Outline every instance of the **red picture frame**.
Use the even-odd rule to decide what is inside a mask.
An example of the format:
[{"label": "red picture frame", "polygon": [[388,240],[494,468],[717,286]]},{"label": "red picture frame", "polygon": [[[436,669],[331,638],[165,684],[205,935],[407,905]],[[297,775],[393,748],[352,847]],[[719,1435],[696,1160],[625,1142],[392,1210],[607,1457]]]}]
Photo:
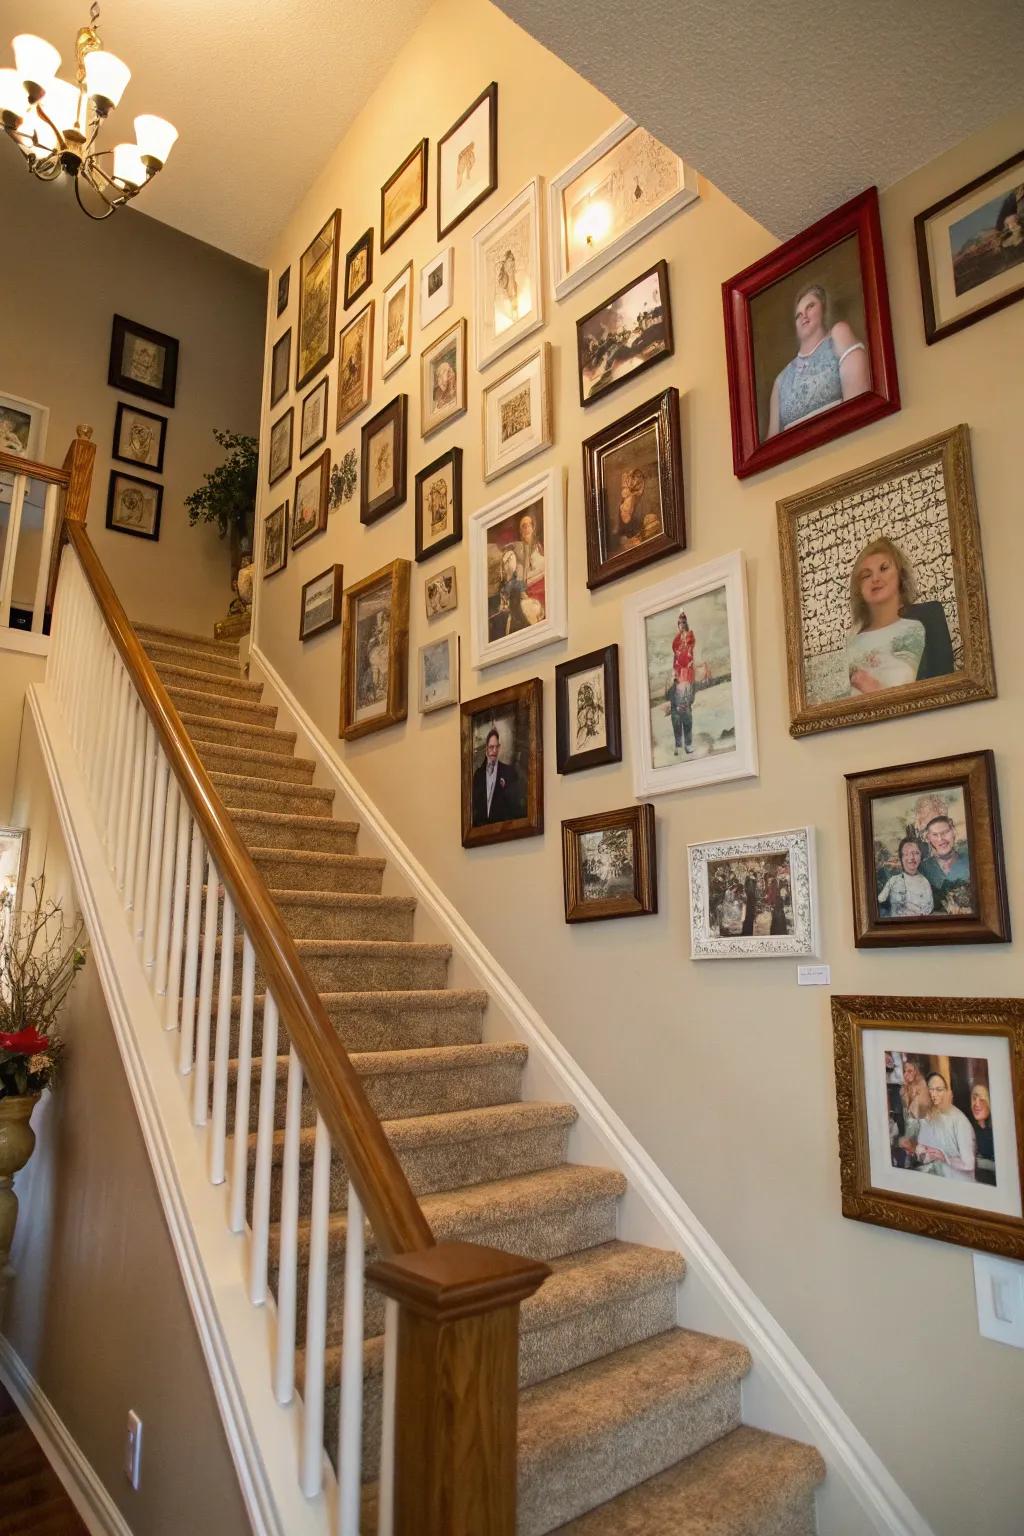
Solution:
[{"label": "red picture frame", "polygon": [[[890,312],[877,189],[871,187],[722,284],[732,435],[734,473],[743,479],[808,451],[901,409]],[[853,236],[857,240],[865,329],[864,341],[870,364],[870,387],[860,393],[762,440],[760,433],[752,303],[760,295]]]}]

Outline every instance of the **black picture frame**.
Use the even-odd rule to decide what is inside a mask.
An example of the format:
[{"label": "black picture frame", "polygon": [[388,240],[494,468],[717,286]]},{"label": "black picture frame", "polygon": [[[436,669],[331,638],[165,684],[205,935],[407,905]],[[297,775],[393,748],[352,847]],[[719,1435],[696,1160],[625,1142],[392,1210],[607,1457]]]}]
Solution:
[{"label": "black picture frame", "polygon": [[[342,620],[343,564],[335,563],[313,577],[302,585],[300,599],[299,641],[303,643],[341,624]],[[330,615],[323,621],[307,629],[304,626],[306,595],[309,588],[315,584],[321,582],[329,575],[332,579],[332,603]]]},{"label": "black picture frame", "polygon": [[999,178],[1003,173],[1020,166],[1014,178],[1024,184],[1024,149],[927,207],[915,217],[914,224],[926,343],[930,345],[962,330],[1024,298],[1024,262],[1020,266],[1021,280],[1016,287],[944,323],[940,323],[936,311],[935,294],[928,231],[929,222],[948,208]]},{"label": "black picture frame", "polygon": [[[462,541],[463,534],[462,509],[462,465],[463,449],[454,445],[417,473],[415,477],[414,502],[416,562],[421,563]],[[425,546],[423,534],[425,511],[423,501],[426,482],[437,474],[450,462],[452,469],[453,498],[452,515],[452,532],[433,543]]]},{"label": "black picture frame", "polygon": [[[555,665],[556,717],[556,761],[558,774],[568,774],[603,765],[622,762],[622,743],[619,677],[619,650],[617,642]],[[572,749],[572,735],[569,707],[569,684],[572,676],[602,668],[606,745],[574,753]]]},{"label": "black picture frame", "polygon": [[[108,375],[108,385],[153,403],[173,408],[175,403],[179,348],[178,339],[115,313],[113,317]],[[135,336],[164,349],[164,364],[160,385],[150,385],[126,373],[123,368],[124,346],[128,336]]]},{"label": "black picture frame", "polygon": [[[124,402],[118,402],[115,420],[111,456],[115,461],[143,467],[156,474],[163,473],[168,418],[144,410],[140,407]],[[136,415],[143,416],[159,425],[157,462],[151,465],[146,461],[130,457],[118,451],[121,439],[122,422],[125,411],[129,411]]]},{"label": "black picture frame", "polygon": [[[343,307],[346,311],[373,283],[373,269],[374,232],[371,225],[346,253],[343,292]],[[349,292],[349,278],[352,265],[360,251],[366,251],[366,270],[364,279],[359,286]]]},{"label": "black picture frame", "polygon": [[[360,480],[360,520],[363,525],[368,525],[405,502],[407,495],[408,395],[403,393],[395,397],[361,427]],[[394,422],[394,469],[393,490],[371,501],[369,495],[369,450],[372,439],[390,419]]]},{"label": "black picture frame", "polygon": [[[492,81],[467,108],[438,141],[436,146],[437,236],[439,241],[447,235],[496,190],[498,182],[497,157],[498,123],[498,83]],[[489,131],[487,184],[470,203],[446,223],[443,222],[442,198],[442,170],[445,144],[485,101],[489,101],[488,127]]]},{"label": "black picture frame", "polygon": [[[303,398],[300,405],[299,439],[298,447],[300,459],[312,452],[326,440],[328,428],[329,375],[316,383]],[[307,411],[318,392],[323,392],[323,407],[321,423],[322,429],[317,437],[305,444],[304,437]]]},{"label": "black picture frame", "polygon": [[290,326],[274,344],[272,350],[270,377],[270,406],[272,410],[288,392],[290,385],[292,329]]},{"label": "black picture frame", "polygon": [[279,275],[277,286],[276,317],[280,316],[288,306],[290,295],[290,265]]},{"label": "black picture frame", "polygon": [[[577,367],[581,407],[587,407],[622,385],[635,379],[648,369],[674,354],[674,342],[667,262],[663,258],[623,286],[576,321]],[[622,298],[656,275],[661,299],[663,340],[658,350],[634,366],[619,373],[607,383],[587,391],[584,379],[584,352],[588,329],[603,312],[610,311]]]},{"label": "black picture frame", "polygon": [[[156,482],[125,473],[119,470],[111,470],[109,478],[105,525],[107,529],[128,535],[154,541],[159,539],[160,526],[162,511],[163,486]],[[114,521],[115,488],[118,481],[129,481],[156,493],[156,512],[152,531],[146,531],[140,528],[127,527]]]},{"label": "black picture frame", "polygon": [[[614,421],[583,442],[584,506],[587,557],[587,587],[592,590],[686,548],[686,531],[678,389],[672,386]],[[620,449],[632,438],[637,438],[653,426],[657,430],[661,531],[618,550],[610,549],[606,514],[607,494],[603,471],[603,455]]]}]

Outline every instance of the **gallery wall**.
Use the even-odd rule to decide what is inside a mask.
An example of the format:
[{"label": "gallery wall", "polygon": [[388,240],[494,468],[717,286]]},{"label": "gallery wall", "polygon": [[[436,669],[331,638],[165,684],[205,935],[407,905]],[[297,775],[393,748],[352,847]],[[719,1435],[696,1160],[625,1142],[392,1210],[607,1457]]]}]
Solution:
[{"label": "gallery wall", "polygon": [[[325,167],[275,248],[271,278],[292,265],[291,303],[283,316],[268,315],[267,350],[296,316],[296,261],[331,211],[341,208],[341,257],[369,225],[379,232],[381,185],[424,135],[431,139],[428,209],[383,257],[376,239],[371,296],[377,304],[372,404],[347,429],[326,439],[335,462],[360,443],[360,425],[401,391],[409,395],[408,501],[370,527],[360,525],[357,494],[259,590],[258,644],[324,733],[337,741],[342,631],[298,643],[300,586],[337,560],[347,586],[414,548],[414,473],[452,444],[463,448],[464,516],[547,467],[567,474],[568,639],[480,673],[469,665],[468,540],[412,569],[410,662],[424,641],[456,627],[462,638],[462,699],[538,675],[544,682],[544,836],[471,851],[460,846],[459,711],[418,715],[414,689],[405,723],[336,749],[350,771],[689,1203],[940,1536],[983,1526],[990,1536],[1013,1536],[1024,1490],[1018,1443],[1024,1391],[1018,1353],[978,1337],[970,1252],[842,1218],[829,987],[799,987],[793,960],[690,960],[686,844],[812,824],[816,828],[822,957],[835,993],[1018,995],[1024,986],[1017,946],[854,950],[844,774],[990,746],[996,753],[1012,914],[1024,923],[1020,812],[1023,687],[1015,667],[1024,536],[1019,511],[1020,372],[1024,303],[927,348],[913,239],[913,215],[1021,148],[1024,114],[1015,114],[883,193],[881,207],[902,410],[742,483],[733,476],[720,284],[774,247],[774,238],[703,180],[697,202],[557,304],[546,281],[546,325],[483,375],[470,366],[468,412],[427,442],[420,438],[420,350],[459,316],[472,317],[471,236],[534,176],[551,179],[619,119],[617,108],[482,0],[439,0]],[[776,502],[962,422],[970,427],[998,688],[996,699],[793,740],[790,731]],[[632,804],[634,744],[626,733],[624,762],[563,778],[554,771],[554,665],[623,638],[622,604],[651,584],[739,548],[746,558],[759,777],[656,798],[659,915],[569,928],[564,924],[560,820]],[[590,594],[587,590],[580,441],[671,384],[680,390],[688,550]],[[435,143],[492,79],[499,83],[498,190],[443,242],[454,246],[454,306],[422,336],[416,320],[411,360],[382,381],[378,338],[382,289],[410,259],[415,273],[436,254]],[[676,354],[584,411],[579,405],[574,321],[662,257],[668,261]],[[544,340],[553,346],[554,444],[540,458],[486,486],[481,474],[481,387]],[[423,579],[454,562],[460,590],[456,613],[426,620]],[[263,512],[294,494],[294,478],[260,494]],[[272,413],[264,397],[263,432],[297,396],[293,388]],[[328,419],[333,425],[336,376],[331,364]]]}]

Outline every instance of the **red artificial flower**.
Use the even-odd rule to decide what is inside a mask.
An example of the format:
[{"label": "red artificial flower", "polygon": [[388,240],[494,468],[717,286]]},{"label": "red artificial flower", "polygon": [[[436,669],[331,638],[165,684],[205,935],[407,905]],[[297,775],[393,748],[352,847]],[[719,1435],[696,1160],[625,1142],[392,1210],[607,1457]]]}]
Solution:
[{"label": "red artificial flower", "polygon": [[47,1052],[50,1043],[47,1037],[41,1034],[33,1027],[29,1026],[17,1032],[11,1033],[0,1032],[0,1050],[31,1056]]}]

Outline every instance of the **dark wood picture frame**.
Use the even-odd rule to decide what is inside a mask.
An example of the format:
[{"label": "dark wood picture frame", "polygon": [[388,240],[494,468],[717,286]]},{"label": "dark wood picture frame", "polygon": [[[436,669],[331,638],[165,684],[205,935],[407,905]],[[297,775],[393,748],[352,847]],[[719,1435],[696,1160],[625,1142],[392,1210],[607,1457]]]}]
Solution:
[{"label": "dark wood picture frame", "polygon": [[[588,571],[587,586],[592,590],[686,548],[686,532],[678,390],[672,386],[603,428],[583,442],[584,505]],[[608,551],[606,507],[607,495],[600,467],[604,453],[647,431],[654,424],[659,438],[660,503],[663,520],[662,532],[634,546],[610,555]]]},{"label": "dark wood picture frame", "polygon": [[[847,783],[855,945],[861,947],[1010,942],[1011,934],[994,756],[990,749],[846,775]],[[900,795],[926,794],[946,789],[962,789],[968,830],[968,844],[974,916],[934,911],[929,915],[886,917],[881,914],[877,898],[874,848],[873,801]]]},{"label": "dark wood picture frame", "polygon": [[[619,674],[619,650],[617,642],[555,665],[556,711],[556,757],[558,774],[567,774],[622,761],[622,743]],[[604,706],[606,742],[604,746],[576,753],[572,752],[568,697],[569,679],[579,673],[598,669],[603,671]]]},{"label": "dark wood picture frame", "polygon": [[[461,791],[462,846],[471,847],[509,841],[539,835],[543,832],[543,685],[539,676],[460,703]],[[508,712],[510,706],[523,715],[527,733],[525,810],[522,816],[474,825],[473,805],[475,773],[481,765],[474,765],[473,722],[478,715],[487,714],[496,719],[501,712]]]},{"label": "dark wood picture frame", "polygon": [[[297,474],[292,505],[291,548],[294,552],[327,528],[331,461],[331,449],[325,449],[317,459],[313,460]],[[302,482],[315,476],[319,476],[317,520],[308,530],[298,530],[299,494]]]},{"label": "dark wood picture frame", "polygon": [[942,325],[937,323],[927,231],[928,224],[935,216],[1016,166],[1021,166],[1020,178],[1024,184],[1024,149],[930,206],[915,217],[914,224],[926,343],[930,345],[960,331],[1024,298],[1024,262],[1020,267],[1021,280],[1016,288]]},{"label": "dark wood picture frame", "polygon": [[[438,242],[447,235],[496,190],[498,181],[497,160],[498,120],[498,82],[491,82],[467,108],[438,141],[436,146],[437,236]],[[442,169],[444,148],[447,142],[477,110],[483,102],[489,100],[489,117],[488,180],[483,190],[455,216],[443,224],[442,205]]]},{"label": "dark wood picture frame", "polygon": [[277,285],[276,317],[280,317],[288,305],[290,297],[290,265],[279,274]]},{"label": "dark wood picture frame", "polygon": [[[304,643],[310,639],[340,625],[342,621],[343,564],[335,563],[302,585],[300,598],[299,641]],[[333,573],[332,609],[329,618],[307,630],[304,626],[306,595],[308,589]]]},{"label": "dark wood picture frame", "polygon": [[[292,470],[294,455],[294,407],[289,406],[271,426],[268,442],[267,470],[268,478],[268,486],[273,486]],[[287,431],[289,447],[287,463],[276,474],[271,477],[271,465],[270,458],[272,445],[275,433],[287,419],[288,423]]]},{"label": "dark wood picture frame", "polygon": [[[414,480],[415,559],[418,564],[461,542],[463,535],[462,512],[462,463],[463,451],[461,447],[453,446],[417,473]],[[452,509],[452,532],[433,543],[425,546],[423,532],[426,512],[423,501],[425,484],[450,462],[452,469],[453,500]]]},{"label": "dark wood picture frame", "polygon": [[[304,396],[300,404],[299,443],[299,458],[301,459],[318,447],[327,439],[328,422],[329,376],[325,376]],[[303,447],[303,436],[305,417],[308,406],[318,391],[322,391],[324,396],[322,419],[322,429],[319,436],[314,439],[307,445]]]},{"label": "dark wood picture frame", "polygon": [[[109,475],[105,525],[109,530],[157,542],[159,538],[164,488],[161,484],[135,475],[128,474],[120,470],[111,470]],[[121,480],[142,486],[156,493],[156,512],[152,531],[127,526],[113,521],[116,482]]]},{"label": "dark wood picture frame", "polygon": [[[119,401],[117,405],[111,455],[112,459],[118,462],[131,464],[148,469],[152,473],[158,474],[163,472],[168,418],[145,410],[133,404]],[[159,424],[157,463],[149,464],[145,461],[130,457],[118,451],[121,439],[122,421],[126,411],[146,418]]]},{"label": "dark wood picture frame", "polygon": [[[367,526],[403,503],[407,495],[408,396],[404,393],[395,397],[361,427],[360,480],[360,522]],[[369,495],[368,455],[371,440],[391,418],[394,422],[394,460],[395,470],[392,490],[371,502]]]},{"label": "dark wood picture frame", "polygon": [[[342,635],[342,674],[339,734],[343,739],[353,740],[400,722],[407,717],[408,695],[409,607],[411,563],[404,559],[395,559],[345,590]],[[390,592],[390,620],[388,640],[388,677],[385,711],[361,722],[355,720],[353,677],[355,666],[355,623],[358,599],[386,585]]]},{"label": "dark wood picture frame", "polygon": [[[577,369],[581,407],[585,407],[604,397],[612,391],[637,378],[649,368],[674,354],[674,343],[667,261],[662,259],[630,281],[624,284],[614,293],[576,321]],[[604,312],[609,311],[619,300],[650,278],[656,273],[662,298],[664,342],[659,350],[629,370],[589,393],[585,392],[583,372],[584,365],[583,352],[584,334],[586,326]]]},{"label": "dark wood picture frame", "polygon": [[[108,373],[108,385],[159,405],[174,408],[179,352],[179,341],[171,336],[115,313],[113,317]],[[129,334],[135,335],[164,349],[164,366],[160,385],[150,385],[123,372],[123,353],[125,337]]]},{"label": "dark wood picture frame", "polygon": [[[373,254],[374,248],[373,229],[371,225],[346,253],[345,263],[343,308],[347,310],[373,283]],[[364,279],[353,291],[349,289],[350,274],[353,263],[360,251],[366,251],[366,270]]]},{"label": "dark wood picture frame", "polygon": [[[262,575],[264,579],[268,579],[278,574],[286,568],[288,559],[289,537],[289,502],[286,500],[264,514],[262,527],[263,545],[263,562]],[[280,562],[272,569],[267,569],[266,544],[267,535],[266,526],[271,517],[275,517],[279,512],[282,516],[282,556]]]},{"label": "dark wood picture frame", "polygon": [[[900,409],[900,401],[877,191],[871,187],[722,284],[732,436],[734,474],[742,479],[795,457]],[[866,323],[865,343],[872,379],[868,390],[807,418],[763,441],[760,436],[751,309],[752,300],[779,282],[794,277],[801,268],[852,236],[857,238]]]},{"label": "dark wood picture frame", "polygon": [[975,1036],[1006,1041],[1009,1053],[1009,1092],[1013,1107],[1017,1168],[1020,1187],[1024,1189],[1024,1000],[1001,998],[834,996],[831,1002],[838,1120],[842,1209],[844,1217],[972,1248],[1018,1261],[1024,1259],[1024,1217],[992,1212],[956,1204],[957,1182],[935,1178],[936,1190],[948,1193],[949,1199],[930,1199],[879,1188],[872,1184],[862,1041],[864,1030],[875,1030]]},{"label": "dark wood picture frame", "polygon": [[[423,137],[380,188],[380,253],[389,249],[424,211],[427,203],[428,166],[429,158],[429,140]],[[385,237],[387,218],[387,195],[389,190],[418,156],[421,157],[420,192],[418,204],[401,224]]]},{"label": "dark wood picture frame", "polygon": [[[290,385],[292,329],[290,326],[273,345],[270,372],[270,407],[274,408],[281,399],[288,393]],[[280,353],[284,356],[283,367],[278,361]],[[275,387],[275,380],[279,381]],[[280,381],[283,374],[283,383]]]},{"label": "dark wood picture frame", "polygon": [[[303,252],[298,264],[299,278],[299,304],[296,325],[296,391],[301,390],[334,356],[336,329],[339,252],[341,217],[340,209],[336,209],[325,222]],[[306,263],[319,243],[329,240],[330,252],[329,306],[325,351],[319,354],[302,370],[303,325],[306,308]],[[324,251],[318,259],[323,259]]]},{"label": "dark wood picture frame", "polygon": [[[656,914],[658,909],[655,822],[654,808],[648,801],[616,810],[587,815],[562,821],[562,842],[565,919],[568,924]],[[585,896],[581,839],[585,833],[627,830],[631,836],[633,855],[633,890],[628,894],[594,898]]]}]

